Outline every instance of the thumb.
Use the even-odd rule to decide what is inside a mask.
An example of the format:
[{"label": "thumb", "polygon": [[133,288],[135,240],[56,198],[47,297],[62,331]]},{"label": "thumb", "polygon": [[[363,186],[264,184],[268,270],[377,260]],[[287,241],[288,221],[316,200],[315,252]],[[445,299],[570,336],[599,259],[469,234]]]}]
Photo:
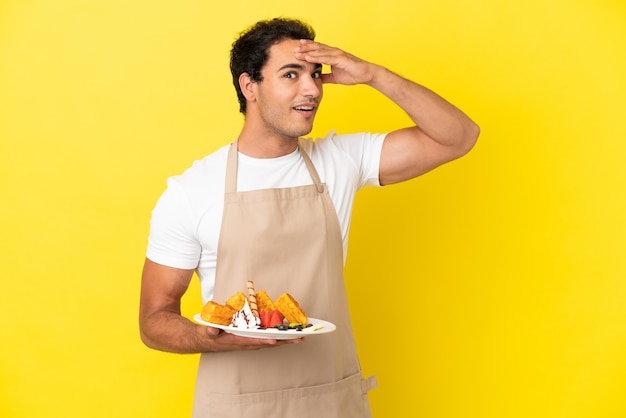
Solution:
[{"label": "thumb", "polygon": [[206,328],[206,331],[209,337],[214,337],[218,336],[221,331],[219,328],[216,328],[208,326],[204,328]]},{"label": "thumb", "polygon": [[321,75],[322,83],[325,84],[335,84],[336,82],[333,74],[332,72],[330,73],[326,73]]}]

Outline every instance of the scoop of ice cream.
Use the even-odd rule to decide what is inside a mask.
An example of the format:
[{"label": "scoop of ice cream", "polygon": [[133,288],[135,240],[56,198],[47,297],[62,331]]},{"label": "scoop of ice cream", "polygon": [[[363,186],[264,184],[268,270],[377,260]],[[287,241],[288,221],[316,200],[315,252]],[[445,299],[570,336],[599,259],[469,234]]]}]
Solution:
[{"label": "scoop of ice cream", "polygon": [[257,317],[255,317],[247,301],[245,301],[244,306],[238,311],[233,315],[230,326],[238,328],[243,329],[255,328],[260,325],[260,319]]}]

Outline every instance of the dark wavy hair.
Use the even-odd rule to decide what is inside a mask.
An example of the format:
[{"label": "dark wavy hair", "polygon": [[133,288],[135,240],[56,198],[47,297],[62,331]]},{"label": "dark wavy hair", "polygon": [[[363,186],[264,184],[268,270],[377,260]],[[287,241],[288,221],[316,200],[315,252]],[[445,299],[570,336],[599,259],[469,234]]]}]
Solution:
[{"label": "dark wavy hair", "polygon": [[234,86],[237,92],[241,113],[246,115],[246,100],[239,85],[239,78],[241,74],[248,73],[253,81],[262,81],[261,71],[267,60],[271,46],[286,39],[305,39],[314,40],[315,32],[310,25],[299,20],[287,18],[275,18],[273,19],[260,21],[243,31],[233,44],[230,54],[230,68]]}]

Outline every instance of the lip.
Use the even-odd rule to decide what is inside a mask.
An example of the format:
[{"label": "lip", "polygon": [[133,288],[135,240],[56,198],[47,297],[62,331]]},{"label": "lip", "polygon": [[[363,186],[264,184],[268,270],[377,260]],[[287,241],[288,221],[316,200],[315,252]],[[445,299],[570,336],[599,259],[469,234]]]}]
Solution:
[{"label": "lip", "polygon": [[[292,107],[294,110],[301,111],[314,111],[318,108],[318,104],[314,102],[303,102],[297,104]],[[298,109],[299,108],[310,108],[310,110]]]},{"label": "lip", "polygon": [[301,116],[306,118],[310,118],[315,117],[318,106],[317,102],[306,101],[308,102],[302,102],[297,104],[292,107],[292,110],[299,114]]}]

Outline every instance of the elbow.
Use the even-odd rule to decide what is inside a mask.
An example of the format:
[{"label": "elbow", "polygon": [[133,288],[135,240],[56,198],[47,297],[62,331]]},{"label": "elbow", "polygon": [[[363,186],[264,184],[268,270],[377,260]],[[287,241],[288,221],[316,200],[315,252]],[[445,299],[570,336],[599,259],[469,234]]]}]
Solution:
[{"label": "elbow", "polygon": [[146,324],[144,319],[140,317],[139,324],[139,335],[141,340],[146,347],[153,349],[159,349],[154,339],[150,337],[149,327]]},{"label": "elbow", "polygon": [[144,345],[149,348],[153,349],[155,348],[153,343],[152,342],[152,341],[146,334],[143,330],[141,326],[140,327],[139,332],[140,338]]},{"label": "elbow", "polygon": [[468,135],[470,144],[469,149],[468,151],[472,149],[474,147],[478,140],[480,133],[480,129],[479,125],[475,123],[472,120],[470,128],[467,130],[469,131]]},{"label": "elbow", "polygon": [[477,124],[470,120],[464,130],[462,135],[462,139],[459,143],[458,152],[459,150],[459,157],[465,155],[471,151],[477,143],[480,132],[480,128]]},{"label": "elbow", "polygon": [[140,330],[140,338],[144,345],[148,348],[159,351],[169,351],[166,349],[153,338],[150,338],[147,334]]},{"label": "elbow", "polygon": [[154,348],[152,344],[151,345],[151,340],[147,337],[145,333],[140,330],[140,338],[144,345],[149,348]]}]

